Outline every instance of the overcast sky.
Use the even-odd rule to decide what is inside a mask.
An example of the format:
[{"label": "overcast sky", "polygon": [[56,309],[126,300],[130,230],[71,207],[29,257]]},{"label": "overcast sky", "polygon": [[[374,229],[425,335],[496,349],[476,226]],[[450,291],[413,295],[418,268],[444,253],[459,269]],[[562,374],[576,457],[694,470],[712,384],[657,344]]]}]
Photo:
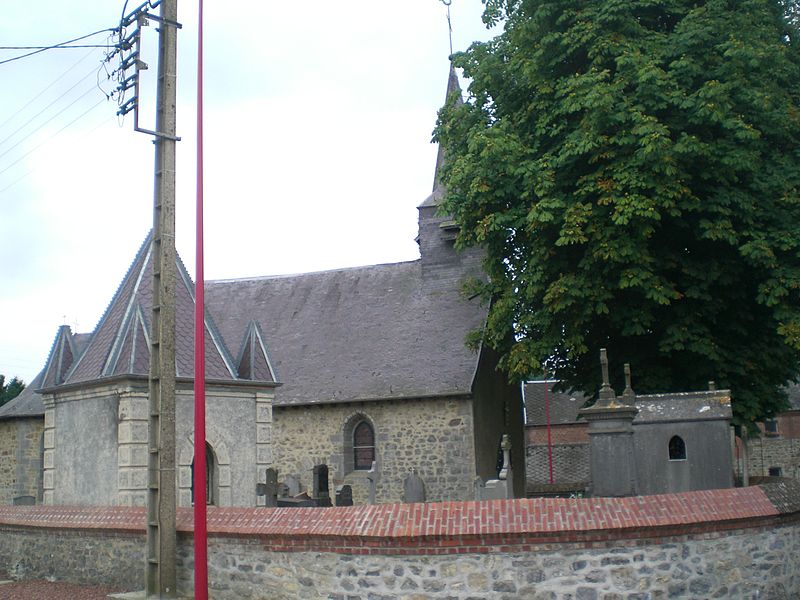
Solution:
[{"label": "overcast sky", "polygon": [[[205,266],[207,280],[302,272],[416,259],[416,207],[431,190],[436,150],[430,139],[437,111],[444,99],[449,55],[446,9],[440,0],[366,1],[337,2],[310,0],[303,2],[205,2],[206,71],[205,152]],[[152,224],[154,158],[151,137],[134,131],[131,117],[118,124],[115,101],[107,101],[97,85],[104,49],[52,50],[0,66],[0,346],[0,373],[30,381],[44,364],[59,325],[68,324],[77,332],[92,332]],[[0,46],[51,45],[118,24],[125,0],[31,0],[5,12],[0,23]],[[190,272],[194,273],[196,3],[179,0],[179,54],[177,204],[177,247]],[[464,49],[474,40],[492,37],[480,21],[480,0],[452,0],[453,49]],[[145,29],[144,59],[152,82],[157,68],[155,25]],[[142,126],[152,128],[153,89],[142,90]],[[0,50],[0,61],[21,54],[22,50]],[[81,43],[106,43],[105,33]],[[100,70],[100,88],[113,89]]]}]

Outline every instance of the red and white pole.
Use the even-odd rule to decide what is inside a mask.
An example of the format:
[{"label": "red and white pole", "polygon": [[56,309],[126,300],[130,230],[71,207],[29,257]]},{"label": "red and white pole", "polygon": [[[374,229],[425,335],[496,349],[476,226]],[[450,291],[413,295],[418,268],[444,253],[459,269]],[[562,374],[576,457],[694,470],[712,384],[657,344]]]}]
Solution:
[{"label": "red and white pole", "polygon": [[204,314],[203,209],[203,0],[199,0],[197,75],[197,167],[196,216],[196,276],[195,299],[195,326],[194,330],[195,346],[194,381],[194,574],[195,600],[208,600],[206,481],[207,477],[206,456],[205,407],[205,337]]}]

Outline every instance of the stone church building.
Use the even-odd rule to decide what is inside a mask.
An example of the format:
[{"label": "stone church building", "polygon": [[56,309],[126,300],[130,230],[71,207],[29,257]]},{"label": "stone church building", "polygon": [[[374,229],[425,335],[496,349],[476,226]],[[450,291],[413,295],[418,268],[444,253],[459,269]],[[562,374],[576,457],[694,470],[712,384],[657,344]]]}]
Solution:
[{"label": "stone church building", "polygon": [[[464,346],[467,333],[484,325],[488,308],[460,293],[466,277],[481,275],[479,250],[454,250],[455,225],[437,212],[443,190],[435,184],[433,194],[419,206],[419,260],[295,275],[206,282],[207,446],[210,500],[217,505],[252,506],[265,502],[257,492],[271,468],[311,492],[316,474],[328,472],[328,488],[349,483],[356,503],[365,502],[372,485],[376,502],[401,501],[405,477],[414,472],[424,481],[427,501],[474,499],[475,479],[496,478],[500,436],[509,434],[512,444],[512,465],[520,465],[515,482],[517,496],[524,493],[523,407],[519,386],[511,386],[496,368],[496,356],[485,347],[475,353]],[[149,324],[153,298],[150,236],[146,238],[93,332],[81,335],[61,326],[43,370],[20,396],[0,409],[0,442],[14,447],[0,459],[0,502],[19,500],[53,504],[142,505],[146,498],[149,343]],[[180,506],[192,502],[193,303],[194,284],[178,259],[176,335],[177,476]],[[452,69],[447,92],[458,89]]]}]

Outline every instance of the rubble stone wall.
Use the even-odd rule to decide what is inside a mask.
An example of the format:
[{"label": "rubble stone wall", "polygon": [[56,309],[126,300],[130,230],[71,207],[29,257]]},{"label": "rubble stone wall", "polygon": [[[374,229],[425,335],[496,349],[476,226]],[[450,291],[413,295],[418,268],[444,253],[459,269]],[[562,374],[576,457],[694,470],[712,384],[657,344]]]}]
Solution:
[{"label": "rubble stone wall", "polygon": [[32,496],[38,503],[41,499],[41,489],[42,467],[41,459],[42,451],[41,447],[43,430],[43,419],[34,417],[0,421],[0,504],[11,504],[15,498],[22,496]]},{"label": "rubble stone wall", "polygon": [[[769,468],[781,468],[781,476],[800,480],[800,438],[791,438],[763,436],[759,438],[750,438],[749,443],[749,464],[751,476],[770,476]],[[737,461],[737,470],[741,470],[740,461]]]},{"label": "rubble stone wall", "polygon": [[312,487],[312,472],[315,465],[324,464],[329,467],[330,489],[332,494],[336,483],[352,485],[354,503],[366,503],[369,488],[365,471],[353,471],[347,464],[346,452],[348,423],[363,417],[374,427],[376,449],[376,502],[381,503],[402,501],[404,480],[413,467],[425,483],[428,501],[474,499],[473,480],[475,476],[475,467],[472,417],[470,400],[454,398],[351,403],[335,405],[273,408],[274,464],[281,482],[286,475],[297,476],[310,494]]}]

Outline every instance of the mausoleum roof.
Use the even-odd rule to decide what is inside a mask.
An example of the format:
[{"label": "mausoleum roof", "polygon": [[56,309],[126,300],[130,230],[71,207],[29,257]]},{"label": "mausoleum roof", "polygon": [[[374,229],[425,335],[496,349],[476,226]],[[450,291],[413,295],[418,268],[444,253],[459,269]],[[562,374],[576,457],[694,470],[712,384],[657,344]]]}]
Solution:
[{"label": "mausoleum roof", "polygon": [[659,394],[651,395],[637,395],[635,404],[639,411],[634,419],[634,423],[641,424],[645,423],[732,419],[730,390],[714,390],[710,391]]}]

